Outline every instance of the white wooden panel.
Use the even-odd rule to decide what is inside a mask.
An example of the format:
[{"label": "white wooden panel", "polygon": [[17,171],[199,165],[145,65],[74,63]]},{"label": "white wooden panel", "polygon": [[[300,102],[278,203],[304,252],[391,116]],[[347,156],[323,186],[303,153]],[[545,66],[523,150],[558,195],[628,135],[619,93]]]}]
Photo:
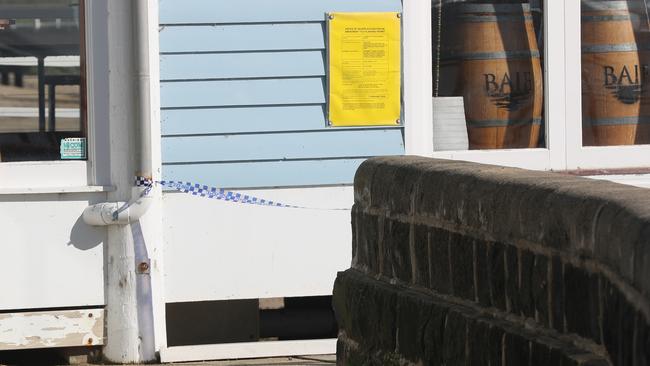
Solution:
[{"label": "white wooden panel", "polygon": [[554,25],[565,24],[573,21],[566,19],[564,9],[565,1],[543,0],[544,13],[544,43],[544,101],[546,129],[546,146],[549,150],[550,169],[557,170],[567,170],[567,123],[573,119],[567,119],[567,108],[572,109],[571,105],[579,104],[579,95],[567,94],[568,90],[565,87],[566,82],[574,77],[565,65],[566,52],[575,52],[569,49],[565,43],[564,27]]},{"label": "white wooden panel", "polygon": [[105,193],[80,193],[76,194],[0,195],[0,233],[2,240],[0,261],[0,310],[104,305],[103,244],[106,238],[106,229],[86,225],[81,218],[82,211],[90,203],[105,200]]},{"label": "white wooden panel", "polygon": [[610,169],[625,168],[650,167],[650,146],[646,145],[613,146],[607,147],[582,147],[577,144],[575,138],[573,142],[569,139],[567,147],[571,150],[567,157],[567,169],[571,170],[582,169]]},{"label": "white wooden panel", "polygon": [[432,77],[431,6],[430,2],[418,0],[402,0],[404,14],[402,48],[404,62],[403,69],[403,111],[405,122],[405,134],[406,155],[412,155],[430,156],[433,152],[432,99],[433,92],[431,83]]},{"label": "white wooden panel", "polygon": [[[165,247],[165,300],[170,302],[323,295],[331,294],[337,271],[348,269],[351,262],[351,235],[350,210],[331,211],[252,206],[212,200],[180,193],[165,193],[163,199],[163,220]],[[261,190],[246,190],[246,194],[294,205],[327,208],[351,208],[353,201],[353,187],[319,187],[315,188]]]},{"label": "white wooden panel", "polygon": [[12,350],[57,347],[92,346],[102,345],[104,338],[104,309],[90,309],[88,310],[72,310],[41,312],[10,313],[0,314],[0,350]]},{"label": "white wooden panel", "polygon": [[74,186],[52,187],[37,187],[33,188],[28,186],[26,187],[0,188],[0,195],[32,194],[48,194],[71,193],[111,192],[115,190],[115,186]]},{"label": "white wooden panel", "polygon": [[535,149],[514,149],[492,150],[478,150],[456,151],[437,151],[432,154],[433,158],[457,160],[469,161],[478,163],[514,167],[533,170],[550,170],[549,149],[533,148]]},{"label": "white wooden panel", "polygon": [[28,187],[32,188],[41,187],[50,187],[83,186],[88,185],[88,170],[86,161],[37,161],[35,162],[3,162],[0,166],[0,187],[5,188]]},{"label": "white wooden panel", "polygon": [[606,175],[590,176],[587,178],[602,180],[606,180],[618,183],[644,188],[650,188],[650,174],[620,174],[618,175]]},{"label": "white wooden panel", "polygon": [[267,357],[317,355],[336,353],[336,339],[325,339],[321,340],[279,341],[223,344],[192,346],[172,347],[161,350],[161,362],[167,362],[192,361],[226,359]]}]

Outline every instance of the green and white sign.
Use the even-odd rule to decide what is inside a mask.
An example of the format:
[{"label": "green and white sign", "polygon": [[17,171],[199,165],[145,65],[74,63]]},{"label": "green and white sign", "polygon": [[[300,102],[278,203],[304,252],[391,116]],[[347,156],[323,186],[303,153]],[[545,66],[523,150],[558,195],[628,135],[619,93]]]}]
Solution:
[{"label": "green and white sign", "polygon": [[61,140],[60,151],[61,159],[68,160],[81,160],[86,159],[86,138],[66,138]]}]

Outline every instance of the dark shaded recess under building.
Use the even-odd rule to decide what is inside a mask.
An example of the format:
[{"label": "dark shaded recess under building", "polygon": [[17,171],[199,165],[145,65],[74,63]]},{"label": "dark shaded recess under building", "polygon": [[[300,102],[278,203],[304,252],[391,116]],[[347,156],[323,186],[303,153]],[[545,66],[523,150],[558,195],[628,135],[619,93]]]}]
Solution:
[{"label": "dark shaded recess under building", "polygon": [[262,308],[260,299],[251,299],[170,303],[166,304],[167,340],[168,346],[177,346],[211,344],[283,340],[320,339],[337,338],[337,327],[331,304],[331,296],[318,296],[316,297],[293,297],[280,299],[280,305],[273,308]]}]

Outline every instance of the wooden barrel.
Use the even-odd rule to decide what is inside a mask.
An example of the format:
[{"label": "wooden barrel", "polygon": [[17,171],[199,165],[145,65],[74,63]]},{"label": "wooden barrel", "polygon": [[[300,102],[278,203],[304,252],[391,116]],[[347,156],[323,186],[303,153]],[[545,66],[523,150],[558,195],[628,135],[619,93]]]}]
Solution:
[{"label": "wooden barrel", "polygon": [[582,2],[582,99],[583,121],[583,146],[599,146],[645,144],[650,143],[650,99],[648,94],[646,81],[650,71],[650,51],[647,36],[637,31],[640,27],[640,19],[645,19],[645,9],[630,9],[629,1],[601,1],[591,0]]},{"label": "wooden barrel", "polygon": [[543,100],[542,71],[529,4],[477,4],[461,3],[452,7],[444,19],[447,31],[442,37],[440,88],[443,94],[462,95],[464,99],[470,149],[537,148],[542,117]]}]

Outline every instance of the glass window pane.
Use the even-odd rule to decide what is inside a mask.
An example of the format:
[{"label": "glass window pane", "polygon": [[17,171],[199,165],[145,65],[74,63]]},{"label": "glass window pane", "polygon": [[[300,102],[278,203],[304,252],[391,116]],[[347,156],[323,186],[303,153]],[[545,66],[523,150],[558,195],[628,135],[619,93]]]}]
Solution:
[{"label": "glass window pane", "polygon": [[[84,83],[82,78],[81,31],[80,4],[78,0],[0,0],[0,162],[75,159],[85,159],[85,143],[86,133],[84,113],[82,109]],[[75,142],[83,141],[82,145],[68,145],[75,147],[82,146],[83,151],[74,152],[74,148],[62,156],[61,141],[71,142],[73,138]]]},{"label": "glass window pane", "polygon": [[543,115],[542,18],[541,1],[472,1],[432,0],[433,60],[434,148],[438,150],[488,149],[534,148],[545,146]]},{"label": "glass window pane", "polygon": [[582,78],[582,132],[584,146],[604,146],[646,144],[650,143],[650,93],[645,83],[650,71],[650,45],[648,41],[650,20],[645,0],[610,1],[596,0],[583,0],[581,4]]}]

